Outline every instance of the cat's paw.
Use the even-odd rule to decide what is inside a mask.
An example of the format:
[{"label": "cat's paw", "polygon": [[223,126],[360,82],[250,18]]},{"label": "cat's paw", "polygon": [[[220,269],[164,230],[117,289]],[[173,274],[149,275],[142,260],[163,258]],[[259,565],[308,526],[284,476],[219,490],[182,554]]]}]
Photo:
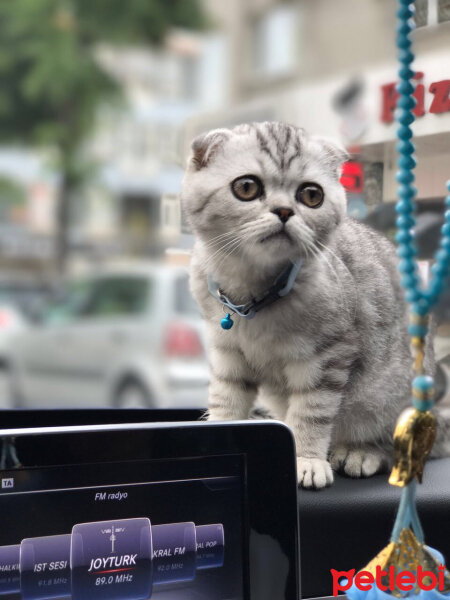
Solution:
[{"label": "cat's paw", "polygon": [[321,489],[333,483],[333,473],[330,464],[326,460],[315,458],[309,458],[297,457],[297,469],[299,485],[305,488]]},{"label": "cat's paw", "polygon": [[369,477],[382,470],[386,465],[386,456],[380,451],[373,448],[367,449],[363,448],[355,449],[350,449],[343,446],[339,446],[330,454],[330,463],[334,470],[343,472],[347,475],[354,478]]}]

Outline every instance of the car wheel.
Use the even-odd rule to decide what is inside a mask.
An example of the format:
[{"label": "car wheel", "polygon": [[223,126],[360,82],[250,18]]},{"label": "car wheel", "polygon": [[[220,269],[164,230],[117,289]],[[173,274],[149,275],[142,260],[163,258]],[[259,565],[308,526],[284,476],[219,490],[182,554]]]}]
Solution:
[{"label": "car wheel", "polygon": [[147,390],[139,381],[129,380],[120,385],[115,397],[114,402],[115,407],[124,409],[141,408],[151,408],[153,404],[149,393]]}]

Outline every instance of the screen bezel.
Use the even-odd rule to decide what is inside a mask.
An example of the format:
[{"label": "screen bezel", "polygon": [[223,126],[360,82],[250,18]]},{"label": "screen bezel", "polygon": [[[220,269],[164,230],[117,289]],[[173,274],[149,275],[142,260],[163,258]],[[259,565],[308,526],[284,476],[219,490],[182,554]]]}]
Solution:
[{"label": "screen bezel", "polygon": [[[95,463],[171,459],[239,454],[244,455],[246,468],[245,474],[247,514],[243,521],[248,523],[248,530],[270,536],[276,543],[272,548],[279,548],[289,563],[283,600],[294,600],[299,598],[299,570],[297,488],[294,440],[290,431],[284,424],[271,421],[244,421],[246,422],[164,423],[79,426],[0,430],[1,443],[13,439],[21,465],[17,470],[32,468]],[[266,587],[260,577],[267,579],[267,590],[278,576],[275,557],[264,557],[264,569],[258,568],[257,562],[262,558],[249,547],[248,551],[249,591],[249,600],[266,600],[260,593]],[[258,581],[252,580],[252,573],[258,570]],[[267,600],[273,600],[268,591]]]}]

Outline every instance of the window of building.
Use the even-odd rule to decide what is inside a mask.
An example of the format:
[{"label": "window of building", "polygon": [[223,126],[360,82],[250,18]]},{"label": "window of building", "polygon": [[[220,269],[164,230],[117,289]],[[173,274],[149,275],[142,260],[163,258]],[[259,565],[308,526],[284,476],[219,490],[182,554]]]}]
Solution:
[{"label": "window of building", "polygon": [[164,194],[161,198],[161,217],[162,215],[161,231],[166,235],[179,235],[181,224],[181,209],[179,196],[175,194]]},{"label": "window of building", "polygon": [[180,79],[181,83],[180,88],[180,99],[186,101],[191,101],[196,99],[199,92],[198,88],[199,70],[199,61],[197,55],[186,55],[180,57]]},{"label": "window of building", "polygon": [[438,21],[439,23],[447,21],[450,21],[450,0],[439,0],[438,5]]},{"label": "window of building", "polygon": [[420,27],[428,25],[428,0],[416,0],[415,5],[415,21],[416,27]]},{"label": "window of building", "polygon": [[295,47],[296,31],[296,14],[294,5],[287,4],[278,6],[256,19],[253,24],[251,37],[252,45],[252,62],[256,75],[275,77],[289,74],[295,66],[296,51]]},{"label": "window of building", "polygon": [[198,100],[206,109],[211,110],[225,107],[229,104],[230,83],[229,60],[230,52],[228,36],[221,32],[209,32],[208,35],[203,35],[201,54],[199,57],[198,78]]},{"label": "window of building", "polygon": [[450,0],[416,0],[415,5],[415,21],[417,29],[428,25],[436,25],[450,20]]}]

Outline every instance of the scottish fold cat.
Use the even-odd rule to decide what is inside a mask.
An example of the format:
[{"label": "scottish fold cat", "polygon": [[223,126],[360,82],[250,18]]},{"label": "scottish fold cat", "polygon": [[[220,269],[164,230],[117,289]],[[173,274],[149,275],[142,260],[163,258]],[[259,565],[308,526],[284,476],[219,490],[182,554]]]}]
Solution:
[{"label": "scottish fold cat", "polygon": [[[333,468],[354,477],[371,476],[388,464],[394,426],[401,409],[410,403],[412,362],[407,331],[408,311],[400,285],[395,249],[384,237],[346,216],[346,195],[339,181],[340,168],[347,155],[340,145],[281,122],[265,122],[215,130],[195,138],[183,184],[182,205],[196,238],[191,267],[191,288],[207,324],[211,378],[209,393],[209,420],[247,419],[256,403],[268,409],[272,416],[285,422],[292,430],[296,444],[299,482],[305,487],[321,488],[333,482]],[[255,314],[251,319],[235,314],[220,301],[225,299],[232,305]],[[435,452],[441,452],[448,437],[442,424]],[[434,368],[431,349],[425,360],[430,373]]]}]

